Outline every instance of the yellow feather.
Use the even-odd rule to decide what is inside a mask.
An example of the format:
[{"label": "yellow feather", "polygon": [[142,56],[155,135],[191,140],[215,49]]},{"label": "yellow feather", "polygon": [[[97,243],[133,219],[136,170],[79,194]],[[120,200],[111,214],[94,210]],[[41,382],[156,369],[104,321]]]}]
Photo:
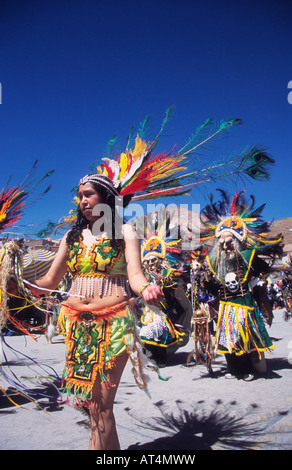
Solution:
[{"label": "yellow feather", "polygon": [[168,247],[169,246],[175,246],[182,240],[179,239],[177,240],[176,240],[172,242],[168,242],[166,243]]},{"label": "yellow feather", "polygon": [[171,168],[171,165],[168,165],[164,167],[159,169],[159,168],[152,167],[155,171],[155,173],[153,175],[153,180],[160,179],[162,176],[163,178],[172,176],[180,172],[181,171],[187,169],[183,167],[175,168]]},{"label": "yellow feather", "polygon": [[[266,244],[275,244],[279,243],[284,239],[281,237],[277,240],[269,240],[259,237],[258,236],[258,240]],[[264,235],[263,233],[262,235]]]},{"label": "yellow feather", "polygon": [[141,138],[137,135],[135,142],[135,146],[134,149],[132,153],[133,159],[133,161],[136,161],[146,150],[148,145],[146,142],[146,141],[139,139]]}]

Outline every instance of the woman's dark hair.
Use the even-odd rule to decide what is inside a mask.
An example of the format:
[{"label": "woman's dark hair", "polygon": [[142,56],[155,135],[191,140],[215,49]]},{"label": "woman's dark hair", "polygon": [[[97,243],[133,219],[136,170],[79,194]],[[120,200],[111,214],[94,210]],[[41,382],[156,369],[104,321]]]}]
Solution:
[{"label": "woman's dark hair", "polygon": [[[96,183],[92,181],[90,183],[93,187],[100,195],[104,204],[107,204],[111,210],[112,216],[112,240],[115,240],[115,244],[117,235],[116,230],[118,218],[122,217],[118,213],[116,205],[116,197],[112,194]],[[66,241],[68,245],[72,245],[76,241],[77,241],[81,238],[82,240],[82,230],[86,228],[88,224],[88,220],[86,218],[82,213],[79,205],[78,204],[77,213],[77,219],[71,230],[68,233]],[[121,223],[121,220],[118,221]],[[120,236],[117,238],[121,238]]]}]

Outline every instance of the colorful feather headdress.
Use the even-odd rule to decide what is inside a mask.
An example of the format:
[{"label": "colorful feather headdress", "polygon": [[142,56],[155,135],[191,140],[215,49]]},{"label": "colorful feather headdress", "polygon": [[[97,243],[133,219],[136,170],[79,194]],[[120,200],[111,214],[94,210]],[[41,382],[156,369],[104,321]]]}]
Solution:
[{"label": "colorful feather headdress", "polygon": [[33,192],[45,179],[53,174],[54,170],[49,171],[38,180],[35,179],[29,180],[33,170],[35,170],[38,161],[37,159],[23,182],[20,185],[9,188],[9,182],[0,192],[0,231],[4,230],[13,225],[22,217],[25,207],[35,202],[48,192],[51,188],[50,184],[43,192],[39,194],[32,200],[28,201]]},{"label": "colorful feather headdress", "polygon": [[[194,133],[180,150],[175,149],[168,153],[162,152],[154,156],[154,150],[158,143],[160,135],[173,114],[173,106],[166,111],[160,131],[153,141],[145,142],[144,133],[148,117],[140,126],[137,134],[131,131],[125,151],[117,158],[104,157],[101,164],[97,166],[97,172],[108,176],[119,190],[120,195],[134,201],[157,198],[189,193],[193,186],[215,180],[219,178],[246,178],[259,179],[269,177],[267,166],[275,162],[261,148],[254,147],[238,155],[225,158],[220,157],[217,161],[205,162],[201,163],[195,157],[201,149],[207,148],[211,141],[226,133],[235,126],[241,124],[241,119],[232,119],[214,124],[213,119],[207,119]],[[114,142],[112,138],[110,145]]]},{"label": "colorful feather headdress", "polygon": [[[207,149],[210,143],[217,138],[224,135],[231,129],[241,123],[241,119],[233,119],[216,123],[210,118],[200,125],[190,137],[185,145],[179,150],[173,149],[170,153],[163,152],[155,155],[154,151],[165,127],[173,115],[174,107],[168,107],[159,132],[153,140],[147,142],[146,137],[148,128],[149,116],[141,123],[137,130],[133,127],[128,137],[126,148],[119,156],[114,147],[116,143],[115,136],[110,140],[107,146],[106,156],[101,159],[101,163],[92,165],[91,169],[96,168],[96,172],[110,178],[124,200],[124,207],[131,201],[135,201],[180,195],[189,194],[194,186],[219,179],[235,181],[238,177],[242,180],[251,178],[257,180],[269,178],[268,166],[274,163],[273,159],[267,155],[265,151],[257,147],[250,148],[241,153],[225,158],[221,156],[216,160],[200,162],[199,153],[202,149]],[[62,225],[73,225],[76,219],[76,208],[58,225],[57,229]]]},{"label": "colorful feather headdress", "polygon": [[250,196],[250,204],[244,196],[245,191],[241,191],[236,192],[232,199],[224,190],[219,190],[222,197],[220,201],[215,202],[212,194],[210,196],[210,202],[201,212],[201,217],[205,228],[201,230],[201,241],[211,239],[217,237],[218,239],[223,232],[231,232],[239,241],[244,242],[247,246],[252,247],[260,248],[264,249],[273,245],[279,245],[282,241],[282,235],[279,235],[275,238],[269,238],[268,233],[270,230],[270,223],[264,221],[261,214],[265,206],[265,203],[256,209],[254,196]]},{"label": "colorful feather headdress", "polygon": [[156,258],[166,259],[170,262],[175,262],[181,254],[180,244],[182,240],[172,236],[172,231],[171,220],[168,214],[165,210],[161,210],[152,213],[145,216],[144,231],[143,229],[144,235],[141,251],[141,258],[142,262],[152,257],[158,257]]},{"label": "colorful feather headdress", "polygon": [[[183,274],[183,266],[184,262],[181,249],[181,240],[178,236],[178,228],[174,226],[169,212],[165,209],[161,209],[145,216],[143,221],[144,225],[142,229],[144,236],[141,240],[141,258],[144,274],[150,282],[156,281],[161,285],[167,285]],[[159,273],[149,263],[154,260],[159,258],[160,262]],[[138,225],[137,230],[139,236],[139,227]]]}]

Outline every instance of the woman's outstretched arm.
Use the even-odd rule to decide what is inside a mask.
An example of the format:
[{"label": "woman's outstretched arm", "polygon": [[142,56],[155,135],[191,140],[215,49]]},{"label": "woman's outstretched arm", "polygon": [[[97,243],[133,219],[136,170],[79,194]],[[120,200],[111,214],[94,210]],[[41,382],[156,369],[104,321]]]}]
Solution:
[{"label": "woman's outstretched arm", "polygon": [[49,270],[46,275],[39,279],[35,281],[34,285],[39,287],[39,289],[35,289],[41,294],[44,293],[48,293],[47,290],[42,290],[42,288],[45,289],[53,290],[57,288],[60,282],[64,276],[67,270],[67,260],[68,246],[66,242],[67,234],[63,238],[61,242],[57,253]]}]

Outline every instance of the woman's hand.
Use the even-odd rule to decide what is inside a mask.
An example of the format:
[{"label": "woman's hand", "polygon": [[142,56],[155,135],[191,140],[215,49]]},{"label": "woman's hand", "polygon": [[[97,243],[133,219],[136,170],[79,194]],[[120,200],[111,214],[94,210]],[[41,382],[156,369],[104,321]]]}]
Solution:
[{"label": "woman's hand", "polygon": [[160,302],[164,299],[164,295],[160,287],[156,284],[149,284],[142,290],[141,295],[141,296],[147,304],[159,305]]}]

